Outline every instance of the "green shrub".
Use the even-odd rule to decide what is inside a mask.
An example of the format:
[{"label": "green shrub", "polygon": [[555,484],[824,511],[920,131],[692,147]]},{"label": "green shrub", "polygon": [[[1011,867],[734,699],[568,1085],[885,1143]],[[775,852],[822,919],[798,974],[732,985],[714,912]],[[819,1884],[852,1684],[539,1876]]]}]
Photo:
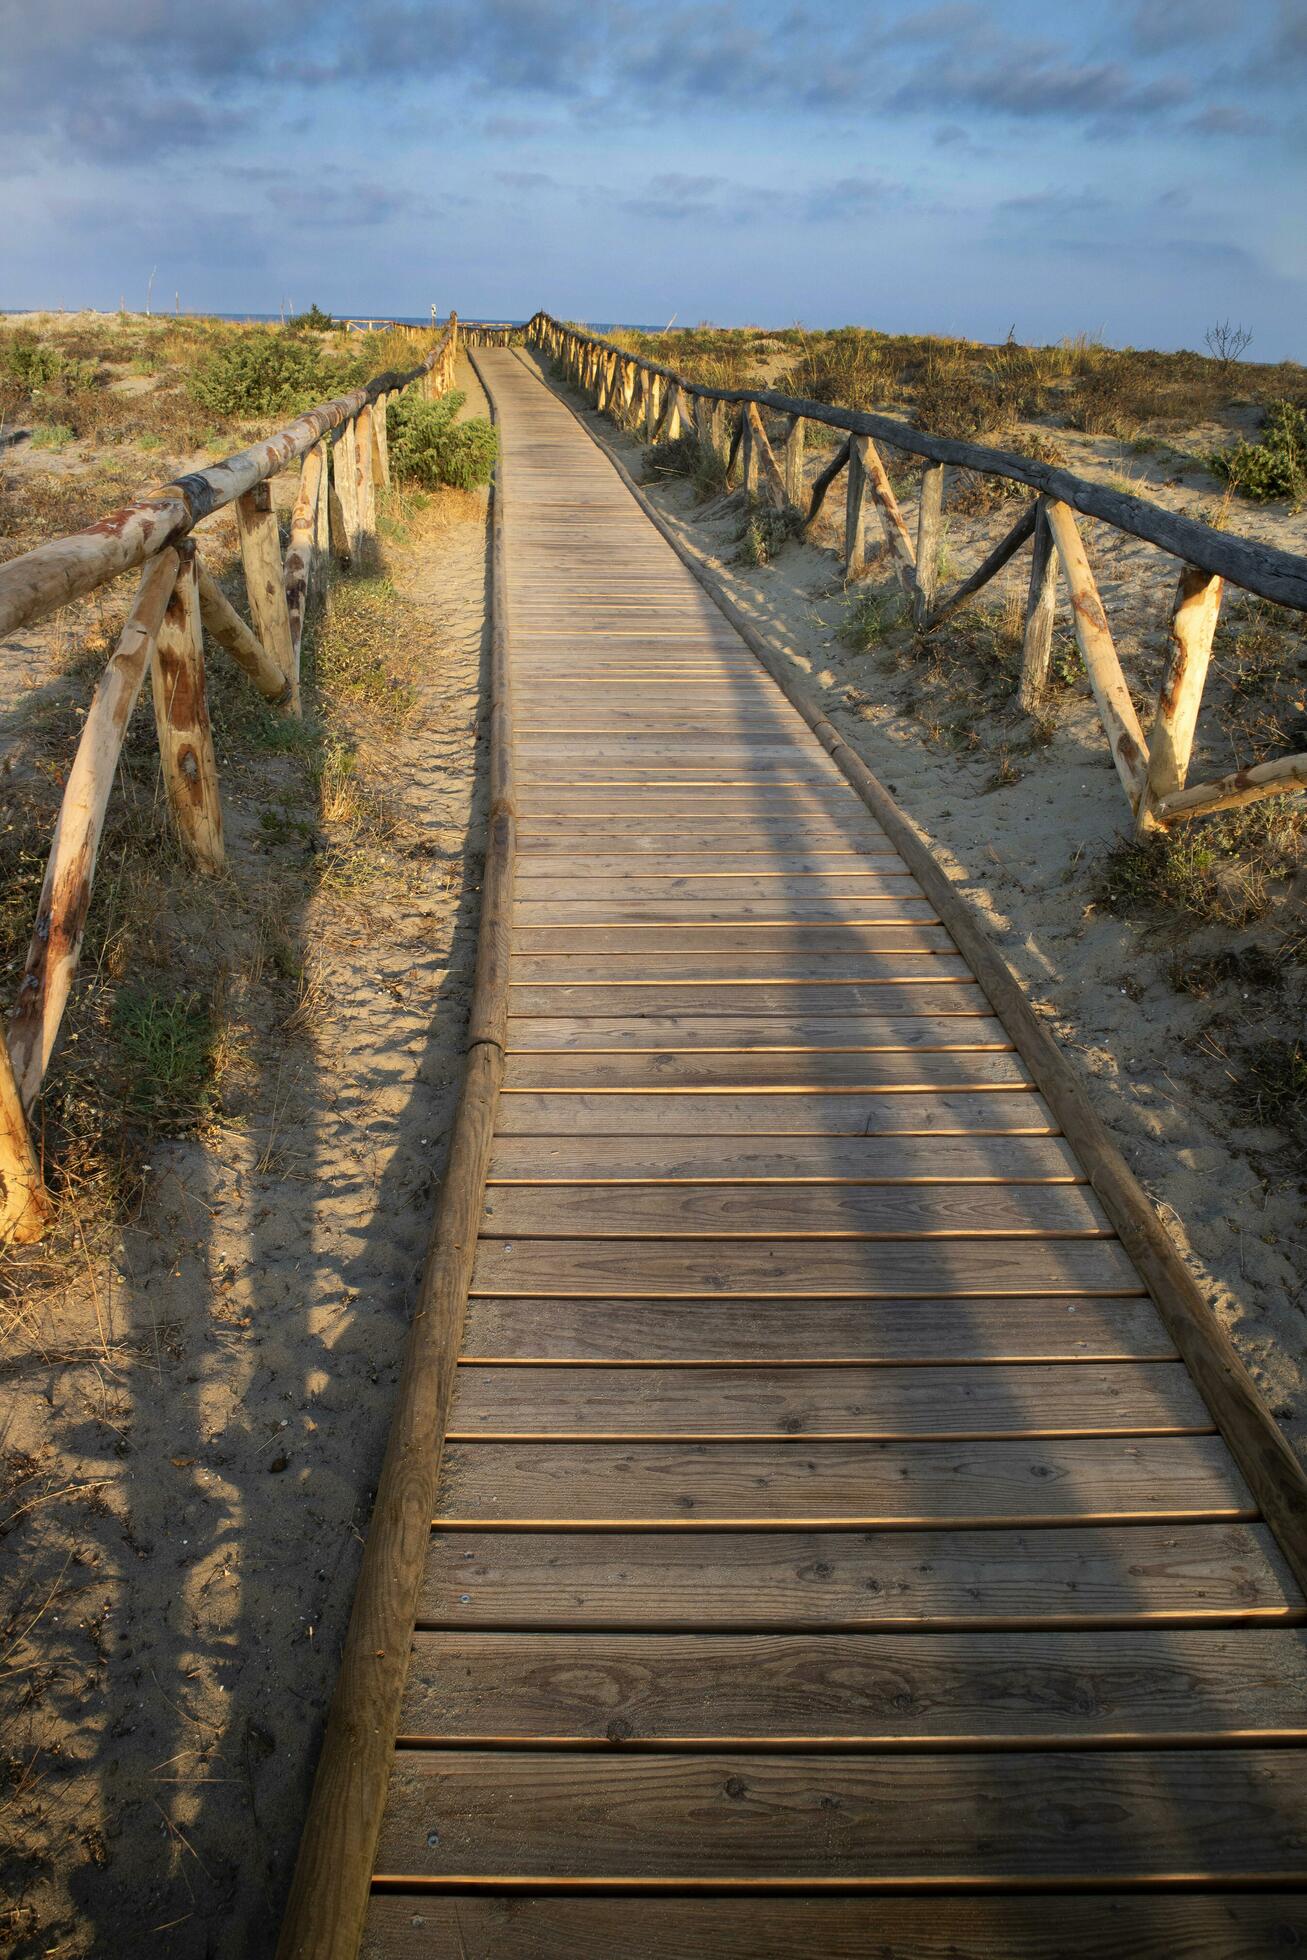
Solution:
[{"label": "green shrub", "polygon": [[31,439],[32,447],[36,449],[58,449],[73,439],[75,432],[70,425],[63,423],[39,424],[33,429]]},{"label": "green shrub", "polygon": [[299,413],[331,395],[343,376],[331,367],[318,346],[281,330],[237,333],[221,342],[199,362],[188,380],[189,391],[199,406],[218,416],[249,418]]},{"label": "green shrub", "polygon": [[63,366],[63,358],[57,350],[39,341],[36,335],[28,330],[18,330],[3,344],[2,359],[4,371],[13,376],[31,393],[49,385],[59,374]]},{"label": "green shrub", "polygon": [[431,403],[411,394],[391,402],[386,413],[391,469],[397,478],[431,488],[443,485],[470,491],[488,482],[493,472],[498,446],[497,434],[491,422],[479,417],[458,423],[455,419],[466,397],[456,390]]},{"label": "green shrub", "polygon": [[196,995],[150,990],[129,990],[119,994],[113,1009],[112,1034],[119,1093],[129,1118],[152,1134],[179,1136],[197,1129],[212,1115],[217,1105],[216,1052],[219,1035],[211,1005]]},{"label": "green shrub", "polygon": [[319,308],[315,301],[306,312],[291,317],[287,322],[288,329],[292,331],[329,331],[336,325],[333,316]]},{"label": "green shrub", "polygon": [[1307,498],[1307,408],[1279,400],[1266,411],[1261,437],[1256,443],[1242,442],[1208,457],[1209,468],[1239,494],[1253,501],[1284,499],[1295,504]]}]

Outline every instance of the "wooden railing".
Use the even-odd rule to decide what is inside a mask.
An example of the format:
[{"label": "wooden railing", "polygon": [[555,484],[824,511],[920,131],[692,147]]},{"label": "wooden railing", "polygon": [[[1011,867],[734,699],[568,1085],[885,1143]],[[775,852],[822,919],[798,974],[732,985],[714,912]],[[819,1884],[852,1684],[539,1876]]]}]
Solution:
[{"label": "wooden railing", "polygon": [[466,344],[470,347],[507,347],[524,339],[524,328],[502,323],[464,323],[462,330]]},{"label": "wooden railing", "polygon": [[[1185,785],[1224,585],[1233,584],[1281,605],[1307,612],[1307,558],[1216,530],[1142,499],[1017,454],[936,436],[890,417],[789,397],[767,389],[715,389],[539,312],[528,322],[525,339],[559,364],[569,380],[616,422],[653,443],[687,433],[725,462],[727,480],[780,508],[793,507],[809,527],[840,473],[847,474],[843,556],[850,577],[865,570],[867,522],[873,508],[886,540],[893,571],[919,632],[931,634],[997,574],[1028,541],[1033,547],[1024,629],[1019,701],[1028,712],[1039,706],[1048,678],[1060,572],[1069,589],[1077,641],[1122,785],[1139,833],[1307,786],[1307,752],[1248,766],[1213,781]],[[1149,542],[1180,560],[1168,649],[1148,737],[1139,723],[1077,521],[1077,511]],[[942,600],[936,590],[946,466],[1027,484],[1035,494],[1008,533],[975,571]],[[915,542],[905,522],[877,444],[923,459]],[[842,431],[846,439],[808,490],[804,484],[804,430],[809,421]],[[763,409],[784,420],[774,441],[762,419]]]},{"label": "wooden railing", "polygon": [[[39,1238],[52,1211],[28,1120],[45,1077],[77,966],[107,806],[126,729],[149,668],[167,802],[180,839],[197,869],[216,874],[225,864],[218,773],[206,702],[203,630],[230,655],[266,700],[287,715],[300,714],[300,656],[306,617],[323,596],[328,555],[345,562],[365,554],[376,536],[375,488],[390,481],[385,408],[390,397],[417,383],[433,399],[452,387],[459,324],[452,314],[443,336],[409,371],[384,373],[353,392],[305,412],[280,432],[209,468],[177,479],[73,535],[47,543],[0,567],[0,639],[140,566],[145,567],[129,615],[93,696],[64,790],[18,1000],[0,1049],[0,1238],[26,1243]],[[199,558],[193,527],[233,502],[253,631],[233,608]],[[298,457],[303,461],[284,560],[268,482]],[[416,351],[430,334],[410,328]]]}]

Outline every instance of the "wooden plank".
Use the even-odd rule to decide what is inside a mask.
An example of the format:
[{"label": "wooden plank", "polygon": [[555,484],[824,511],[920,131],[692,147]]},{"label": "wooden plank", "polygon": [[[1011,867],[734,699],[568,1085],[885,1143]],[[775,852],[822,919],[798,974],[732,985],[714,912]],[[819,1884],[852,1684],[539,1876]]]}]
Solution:
[{"label": "wooden plank", "polygon": [[765,892],[749,897],[664,897],[632,902],[619,895],[590,900],[576,897],[540,901],[520,896],[513,905],[513,925],[518,929],[574,930],[581,927],[726,926],[804,926],[810,923],[858,927],[937,922],[934,908],[918,896],[874,893],[844,897],[797,897]]},{"label": "wooden plank", "polygon": [[927,976],[914,981],[887,977],[862,984],[855,982],[768,984],[760,982],[710,985],[643,983],[515,986],[510,989],[510,1016],[541,1030],[549,1020],[606,1022],[629,1025],[646,1020],[666,1028],[677,1022],[740,1021],[765,1032],[776,1024],[825,1025],[839,1019],[984,1018],[989,1014],[988,1000],[974,983]]},{"label": "wooden plank", "polygon": [[946,953],[912,950],[879,954],[860,951],[845,956],[809,959],[743,952],[725,958],[713,953],[695,958],[684,954],[608,955],[513,952],[514,983],[577,985],[601,983],[609,987],[626,986],[648,990],[689,985],[702,988],[712,984],[735,987],[749,983],[773,987],[792,984],[841,986],[859,982],[916,984],[971,979],[970,971],[960,957]]},{"label": "wooden plank", "polygon": [[450,1417],[450,1440],[677,1440],[859,1437],[891,1440],[1194,1434],[1212,1433],[1211,1417],[1179,1362],[1041,1365],[822,1367],[808,1366],[633,1367],[465,1364],[458,1371]]},{"label": "wooden plank", "polygon": [[582,863],[562,876],[548,864],[525,869],[517,884],[518,903],[562,907],[618,901],[623,906],[653,906],[672,900],[733,906],[741,901],[755,905],[806,901],[918,898],[919,889],[904,868],[855,858],[847,866],[835,865],[788,876],[774,869],[764,874],[664,870],[661,863],[645,872],[629,860],[619,861],[621,868],[603,874]]},{"label": "wooden plank", "polygon": [[400,1722],[401,1736],[417,1741],[556,1740],[620,1743],[623,1749],[730,1739],[765,1747],[859,1744],[880,1749],[1208,1744],[1307,1740],[1307,1636],[1294,1628],[1150,1631],[859,1635],[620,1634],[424,1632],[417,1634]]},{"label": "wooden plank", "polygon": [[1029,1087],[1030,1079],[1024,1064],[1011,1053],[983,1051],[957,1054],[896,1052],[726,1053],[662,1050],[649,1053],[586,1054],[582,1053],[511,1054],[506,1061],[506,1091],[577,1091],[591,1094],[637,1090],[671,1094],[718,1089],[726,1093],[752,1089],[774,1093],[918,1093],[927,1089],[982,1091]]},{"label": "wooden plank", "polygon": [[499,1137],[548,1136],[745,1136],[1050,1135],[1058,1130],[1044,1099],[1028,1090],[920,1095],[787,1095],[706,1093],[701,1095],[543,1093],[521,1092],[500,1100],[496,1126]]},{"label": "wooden plank", "polygon": [[870,888],[870,881],[892,881],[908,875],[894,854],[865,852],[844,847],[825,852],[728,850],[714,853],[695,852],[669,841],[663,850],[629,850],[624,854],[593,855],[574,839],[567,848],[547,848],[544,839],[534,837],[519,855],[517,889],[522,896],[553,895],[550,887],[578,889],[594,881],[620,880],[634,885],[693,880],[701,886],[743,887],[747,880],[754,890],[770,888],[773,880],[788,885],[811,878],[846,885],[855,880],[861,889]]},{"label": "wooden plank", "polygon": [[953,944],[945,929],[933,925],[799,924],[791,925],[642,925],[515,928],[514,954],[531,957],[591,955],[610,960],[643,959],[647,973],[651,956],[665,962],[669,955],[695,955],[722,963],[749,956],[809,963],[845,959],[861,954],[935,954],[952,952]]},{"label": "wooden plank", "polygon": [[510,1051],[611,1052],[661,1050],[893,1052],[897,1051],[1008,1050],[1012,1045],[998,1020],[967,1013],[940,1016],[927,1013],[782,1017],[760,1022],[743,1014],[685,1015],[667,1013],[631,1016],[617,1015],[514,1017],[507,1023]]},{"label": "wooden plank", "polygon": [[741,1184],[682,1182],[606,1185],[560,1183],[517,1184],[487,1191],[480,1231],[485,1236],[513,1239],[635,1239],[724,1241],[821,1237],[841,1240],[1111,1237],[1111,1226],[1085,1184],[1026,1185],[926,1182],[903,1185],[797,1183]]},{"label": "wooden plank", "polygon": [[767,1885],[792,1880],[858,1885],[1144,1881],[1167,1883],[1193,1875],[1299,1883],[1306,1877],[1307,1783],[1294,1752],[1274,1749],[1050,1752],[872,1756],[655,1755],[403,1750],[396,1759],[377,1855],[379,1873],[451,1878],[742,1879]]},{"label": "wooden plank", "polygon": [[880,1895],[875,1897],[646,1894],[640,1897],[532,1892],[525,1888],[509,1893],[486,1891],[459,1895],[379,1893],[371,1901],[362,1960],[429,1960],[434,1953],[455,1953],[466,1960],[576,1960],[582,1955],[618,1960],[793,1960],[800,1954],[831,1960],[1076,1960],[1258,1960],[1307,1945],[1307,1896],[1282,1892],[931,1896]]},{"label": "wooden plank", "polygon": [[478,1247],[472,1290],[480,1293],[675,1297],[686,1295],[743,1294],[831,1297],[980,1297],[995,1294],[1134,1294],[1142,1289],[1130,1261],[1114,1241],[1037,1239],[1032,1242],[996,1239],[848,1241],[751,1238],[730,1242],[628,1238],[507,1241],[483,1238]]},{"label": "wooden plank", "polygon": [[688,1136],[514,1137],[501,1135],[496,1138],[489,1175],[490,1184],[569,1186],[638,1184],[676,1190],[688,1179],[700,1190],[722,1184],[747,1191],[752,1181],[786,1186],[785,1196],[810,1187],[997,1184],[1084,1184],[1084,1174],[1064,1140],[1038,1137],[795,1137],[776,1142],[753,1136],[733,1139]]},{"label": "wooden plank", "polygon": [[741,1531],[437,1530],[432,1536],[418,1617],[420,1627],[601,1629],[869,1631],[1132,1626],[1302,1624],[1307,1608],[1269,1529],[1258,1523],[1144,1524],[956,1531]]},{"label": "wooden plank", "polygon": [[1033,1526],[1061,1521],[1252,1520],[1257,1509],[1219,1436],[1050,1441],[888,1442],[797,1440],[768,1443],[477,1442],[446,1447],[447,1472],[436,1510],[441,1521],[681,1525],[855,1524],[870,1529],[910,1526],[951,1529],[982,1522]]},{"label": "wooden plank", "polygon": [[688,1365],[728,1361],[908,1363],[1057,1362],[1071,1360],[1174,1359],[1175,1351],[1151,1302],[1143,1299],[1035,1298],[1030,1299],[831,1301],[781,1299],[645,1301],[602,1299],[560,1300],[474,1298],[469,1304],[463,1354],[469,1360],[649,1362],[666,1359]]}]

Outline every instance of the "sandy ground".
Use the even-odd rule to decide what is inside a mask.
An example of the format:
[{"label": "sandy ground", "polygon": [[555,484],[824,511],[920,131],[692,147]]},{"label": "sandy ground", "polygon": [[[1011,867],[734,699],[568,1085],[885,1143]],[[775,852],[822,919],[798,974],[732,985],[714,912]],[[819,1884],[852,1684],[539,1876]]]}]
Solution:
[{"label": "sandy ground", "polygon": [[[1279,1132],[1249,1128],[1232,1117],[1224,1028],[1215,1031],[1213,1004],[1175,991],[1167,971],[1179,944],[1203,954],[1259,936],[1216,926],[1181,931],[1117,917],[1095,903],[1104,852],[1128,829],[1128,812],[1087,690],[1061,698],[1053,741],[1021,755],[1017,781],[995,786],[995,764],[1006,734],[996,733],[969,752],[949,752],[924,740],[918,700],[920,675],[877,652],[853,654],[837,636],[850,604],[835,549],[845,499],[837,483],[811,543],[791,543],[761,569],[739,562],[740,500],[701,505],[683,478],[644,485],[677,534],[711,564],[743,612],[808,676],[821,707],[929,837],[943,866],[972,904],[1062,1043],[1075,1053],[1095,1104],[1175,1236],[1296,1448],[1307,1458],[1307,1227],[1302,1162]],[[1150,546],[1093,525],[1090,545],[1105,605],[1131,678],[1155,678],[1174,586],[1174,565]],[[946,544],[954,568],[942,591],[976,565],[1015,519],[1009,505],[980,518],[950,518]],[[1201,517],[1212,509],[1216,486],[1200,470],[1187,482],[1142,461],[1136,465],[1139,492]],[[1307,516],[1240,507],[1229,515],[1231,528],[1307,552]],[[1219,726],[1207,715],[1190,778],[1199,781],[1246,758],[1223,753]],[[570,394],[573,407],[640,479],[640,446]],[[1102,442],[1057,431],[1072,467],[1088,475],[1115,473]],[[1302,929],[1307,882],[1300,871],[1294,887],[1277,895],[1276,930]],[[1028,550],[986,597],[1026,596]],[[863,589],[892,594],[884,551],[876,551]],[[1269,1010],[1244,994],[1248,1023]],[[808,453],[809,481],[829,457]],[[910,531],[916,528],[911,495],[904,506]]]},{"label": "sandy ground", "polygon": [[[480,706],[484,667],[485,497],[422,543],[389,552],[393,581],[433,624],[440,656],[421,680],[415,725],[362,765],[397,809],[409,842],[399,876],[367,905],[341,905],[321,886],[288,928],[314,961],[312,1039],[284,1042],[239,1125],[156,1150],[152,1198],[114,1256],[55,1302],[42,1340],[8,1357],[2,1446],[52,1469],[26,1486],[30,1505],[7,1536],[0,1739],[8,1772],[0,1828],[10,1844],[0,1949],[18,1955],[254,1956],[271,1953],[348,1611],[457,1088],[473,965],[481,847]],[[258,826],[228,823],[233,874],[258,875]],[[39,682],[40,656],[30,648],[4,667],[11,688]],[[469,412],[486,406],[468,368]]]}]

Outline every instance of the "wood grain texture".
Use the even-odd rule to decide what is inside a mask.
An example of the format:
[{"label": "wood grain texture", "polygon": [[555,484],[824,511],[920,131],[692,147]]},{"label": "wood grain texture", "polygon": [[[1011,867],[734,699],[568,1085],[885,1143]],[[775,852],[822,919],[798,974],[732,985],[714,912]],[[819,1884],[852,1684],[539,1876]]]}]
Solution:
[{"label": "wood grain texture", "polygon": [[523,1295],[667,1297],[727,1295],[817,1297],[981,1297],[996,1294],[1131,1294],[1142,1290],[1133,1268],[1116,1241],[1100,1239],[983,1239],[854,1241],[748,1238],[730,1242],[645,1239],[533,1239],[508,1241],[483,1237],[478,1243],[472,1281],[474,1291],[504,1296]]},{"label": "wood grain texture", "polygon": [[520,1091],[504,1099],[496,1126],[498,1136],[743,1136],[1050,1135],[1058,1130],[1046,1103],[1034,1092],[1023,1089],[947,1093],[938,1089],[930,1094],[777,1094],[683,1093],[678,1095]]},{"label": "wood grain texture", "polygon": [[1105,1521],[1250,1519],[1256,1509],[1219,1436],[1128,1440],[921,1442],[809,1441],[765,1443],[470,1443],[449,1447],[438,1513],[442,1520],[627,1524],[849,1523],[871,1528],[930,1525],[939,1530],[987,1521],[1029,1525],[1079,1519]]},{"label": "wood grain texture", "polygon": [[645,1960],[793,1960],[802,1953],[826,1960],[1006,1960],[1264,1960],[1267,1954],[1297,1950],[1307,1939],[1307,1896],[1287,1893],[1005,1896],[879,1896],[873,1900],[815,1896],[585,1896],[524,1890],[508,1894],[481,1891],[471,1895],[379,1894],[372,1900],[363,1945],[364,1960],[430,1960],[434,1954],[455,1953],[465,1960]]},{"label": "wood grain texture", "polygon": [[418,1634],[401,1717],[401,1734],[414,1740],[574,1739],[626,1748],[692,1740],[857,1743],[878,1747],[1159,1745],[1179,1740],[1234,1744],[1265,1738],[1307,1741],[1307,1634],[1290,1628],[1224,1630],[1172,1630],[1164,1640],[1153,1631],[847,1635],[613,1634],[429,1632]]},{"label": "wood grain texture", "polygon": [[[769,1051],[782,1052],[828,1051],[855,1052],[1009,1050],[1012,1045],[998,1020],[962,1015],[946,1017],[909,1013],[901,1015],[809,1017],[789,1016],[767,1022],[752,1021],[746,1016],[647,1015],[623,1018],[618,1015],[518,1017],[508,1023],[508,1042],[512,1052],[563,1051],[593,1053],[659,1050]],[[976,996],[968,1004],[983,1005]]]},{"label": "wood grain texture", "polygon": [[1127,1752],[1050,1752],[872,1756],[541,1755],[533,1752],[403,1751],[396,1760],[377,1857],[381,1873],[496,1879],[504,1876],[678,1879],[746,1878],[758,1884],[792,1880],[860,1885],[1067,1882],[1070,1874],[1164,1882],[1191,1875],[1257,1877],[1283,1885],[1307,1879],[1307,1785],[1291,1751],[1249,1749]]},{"label": "wood grain texture", "polygon": [[893,1367],[734,1366],[720,1368],[460,1365],[449,1418],[450,1436],[465,1441],[518,1437],[561,1440],[603,1436],[646,1439],[859,1437],[886,1439],[1208,1433],[1213,1425],[1187,1374],[1177,1362],[1120,1364]]},{"label": "wood grain texture", "polygon": [[513,1052],[507,1058],[505,1086],[509,1092],[577,1092],[591,1096],[638,1091],[656,1094],[765,1092],[771,1094],[915,1094],[923,1091],[994,1092],[1029,1089],[1032,1081],[1022,1060],[1009,1051],[778,1051],[720,1052],[671,1048],[640,1052]]},{"label": "wood grain texture", "polygon": [[587,1140],[584,1136],[497,1139],[492,1158],[490,1183],[659,1183],[779,1181],[790,1187],[808,1180],[822,1184],[1013,1183],[1084,1183],[1083,1173],[1062,1139],[986,1137],[792,1137],[776,1142],[748,1137],[732,1139],[668,1135],[653,1139],[631,1136]]},{"label": "wood grain texture", "polygon": [[832,1301],[773,1299],[655,1301],[473,1298],[465,1330],[464,1358],[477,1360],[712,1363],[721,1361],[962,1364],[988,1361],[1169,1360],[1176,1354],[1150,1300],[1046,1297],[1028,1299]]},{"label": "wood grain texture", "polygon": [[957,1630],[1034,1627],[1300,1624],[1307,1616],[1302,1594],[1266,1527],[1252,1523],[1135,1524],[1028,1529],[711,1531],[437,1530],[432,1537],[418,1619],[424,1627],[624,1629]]}]

